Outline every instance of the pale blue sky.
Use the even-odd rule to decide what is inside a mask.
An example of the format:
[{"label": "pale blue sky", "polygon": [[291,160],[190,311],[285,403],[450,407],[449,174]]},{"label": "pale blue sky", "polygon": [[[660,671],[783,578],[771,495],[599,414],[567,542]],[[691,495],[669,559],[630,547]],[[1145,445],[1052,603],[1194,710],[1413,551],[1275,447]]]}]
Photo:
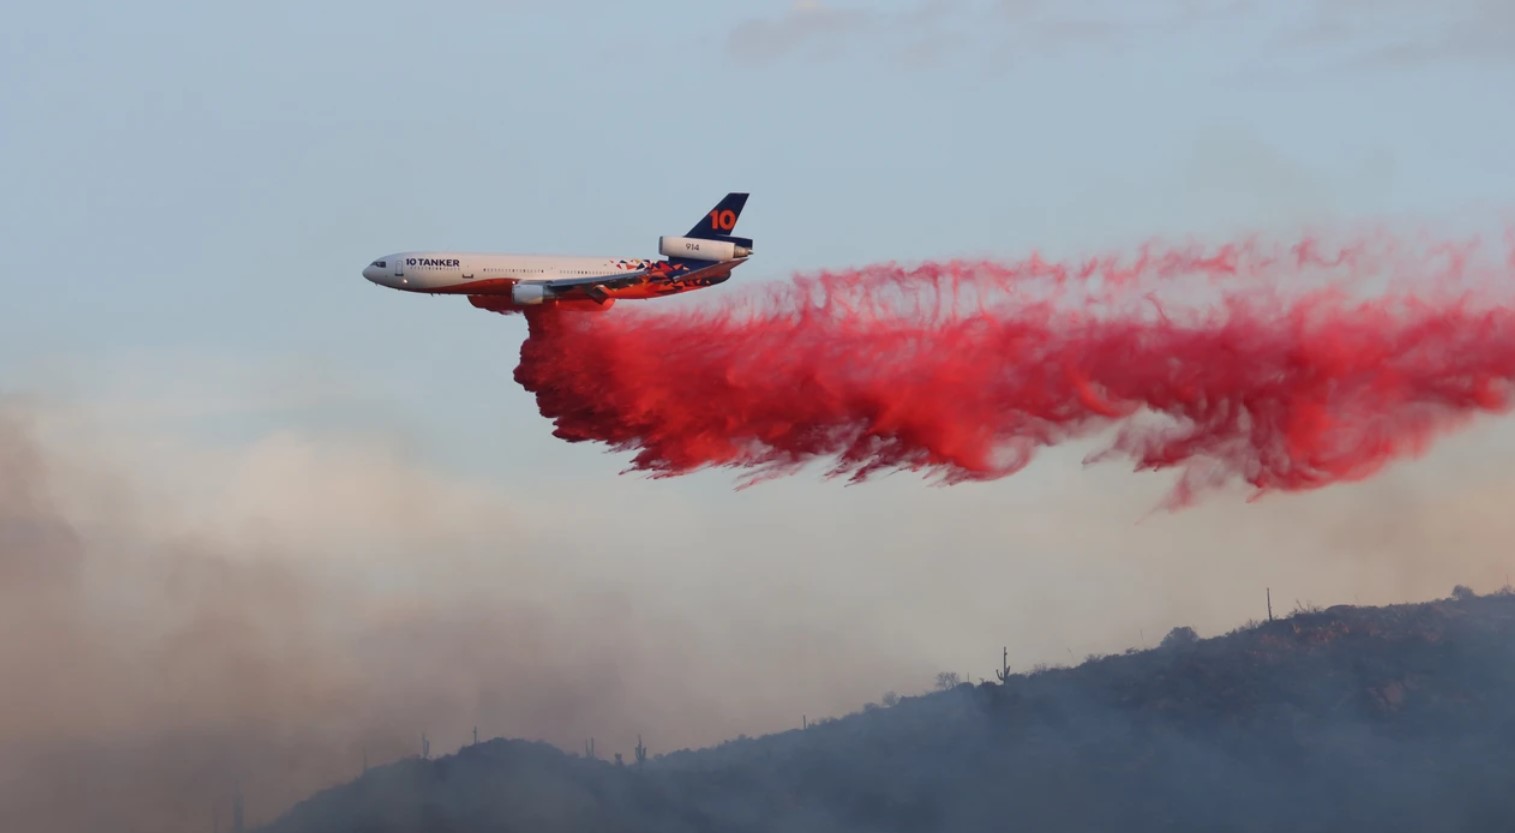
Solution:
[{"label": "pale blue sky", "polygon": [[[876,3],[861,17],[837,0],[829,10],[796,11],[784,2],[520,2],[142,3],[21,4],[0,33],[0,376],[6,387],[158,409],[143,420],[236,444],[279,430],[394,434],[418,458],[443,471],[487,479],[562,508],[565,525],[592,522],[585,490],[628,503],[674,501],[700,526],[680,539],[709,551],[765,522],[784,550],[853,528],[928,548],[936,533],[1014,506],[1035,508],[1041,496],[1123,488],[1120,472],[1098,483],[1070,455],[1038,464],[1011,482],[931,491],[909,476],[857,491],[803,477],[737,495],[724,472],[659,483],[615,476],[628,457],[560,443],[511,379],[525,325],[450,299],[409,296],[368,285],[358,272],[372,257],[409,247],[653,255],[658,235],[682,231],[729,189],[753,193],[742,226],[760,253],[735,282],[780,281],[794,270],[949,256],[1100,249],[1159,235],[1283,229],[1318,218],[1429,217],[1501,207],[1515,190],[1515,75],[1508,51],[1509,15],[1493,5],[1455,1],[1429,13],[1410,3],[1152,3],[1113,18],[1126,4],[1086,4],[1079,23],[1024,17],[1032,3]],[[920,653],[940,656],[971,631],[1023,625],[991,598],[966,603],[983,581],[970,564],[1019,548],[1011,539],[983,542],[935,599],[915,599],[922,621],[951,597],[958,617],[921,639]],[[865,586],[812,561],[820,602],[878,609],[916,578]],[[1025,562],[1003,578],[1054,596],[1091,580],[1084,566]],[[763,562],[753,553],[726,577],[711,567],[711,585],[748,580]],[[1212,627],[1245,617],[1217,604],[1202,607]],[[1110,527],[1115,537],[1151,503],[1135,502]],[[1077,536],[1042,549],[1076,557]],[[1321,10],[1379,8],[1382,20]]]},{"label": "pale blue sky", "polygon": [[[741,280],[779,279],[793,269],[984,252],[1014,255],[1036,246],[1102,246],[1147,234],[1291,222],[1257,153],[1273,152],[1320,190],[1316,213],[1438,212],[1509,194],[1515,178],[1507,156],[1515,119],[1508,102],[1510,67],[1440,61],[1430,66],[1354,67],[1330,51],[1286,39],[1278,15],[1236,14],[1175,34],[1115,33],[1115,46],[1062,40],[1003,59],[1017,24],[982,12],[979,37],[956,39],[938,67],[921,69],[891,56],[899,34],[821,30],[810,47],[838,53],[824,62],[796,54],[759,64],[733,57],[727,38],[745,20],[784,15],[784,4],[451,2],[438,5],[268,3],[239,10],[147,4],[26,5],[3,34],[6,268],[2,350],[11,368],[46,354],[124,355],[144,349],[259,356],[298,355],[302,360],[422,383],[451,403],[484,345],[504,344],[519,329],[458,302],[403,297],[366,286],[354,271],[375,254],[412,246],[650,254],[658,234],[681,229],[723,191],[740,188],[755,193],[744,226],[763,246]],[[1196,157],[1230,140],[1202,170]]]}]

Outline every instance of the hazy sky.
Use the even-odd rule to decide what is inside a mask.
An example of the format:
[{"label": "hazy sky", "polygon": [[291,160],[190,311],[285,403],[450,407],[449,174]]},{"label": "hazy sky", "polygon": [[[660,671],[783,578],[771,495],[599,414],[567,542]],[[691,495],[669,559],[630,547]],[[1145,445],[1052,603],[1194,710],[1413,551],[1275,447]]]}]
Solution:
[{"label": "hazy sky", "polygon": [[[1170,626],[1191,624],[1207,636],[1262,614],[1263,587],[1273,586],[1276,605],[1415,599],[1505,582],[1514,478],[1490,450],[1511,445],[1511,431],[1493,421],[1372,483],[1254,504],[1227,493],[1179,515],[1147,517],[1171,478],[1079,465],[1087,446],[1057,451],[1002,483],[938,489],[909,474],[851,489],[809,473],[737,494],[728,472],[658,482],[619,474],[628,457],[559,442],[511,377],[525,323],[475,310],[464,300],[410,296],[369,285],[358,272],[373,257],[410,247],[653,256],[658,235],[682,232],[727,190],[752,192],[740,231],[759,242],[734,283],[785,280],[795,270],[940,257],[1101,250],[1160,236],[1283,231],[1329,219],[1487,217],[1514,194],[1515,15],[1504,2],[1111,2],[639,3],[536,0],[192,5],[144,2],[20,5],[0,33],[0,383],[57,469],[50,488],[71,525],[151,552],[191,535],[197,558],[274,565],[367,611],[438,626],[470,666],[504,663],[490,680],[452,673],[445,697],[407,711],[451,749],[476,721],[490,734],[541,736],[570,745],[593,733],[622,745],[643,730],[656,750],[773,730],[853,708],[889,689],[921,691],[942,668],[988,677],[1004,644],[1019,667],[1155,643]],[[402,677],[418,698],[445,660],[413,629],[414,643],[389,643],[396,664],[364,666],[358,693]],[[569,715],[500,706],[543,674],[583,663],[561,686],[584,702]],[[323,620],[291,638],[342,647],[358,624]],[[163,651],[152,617],[128,650]],[[181,587],[155,611],[207,600]],[[291,710],[289,726],[328,714]]]}]

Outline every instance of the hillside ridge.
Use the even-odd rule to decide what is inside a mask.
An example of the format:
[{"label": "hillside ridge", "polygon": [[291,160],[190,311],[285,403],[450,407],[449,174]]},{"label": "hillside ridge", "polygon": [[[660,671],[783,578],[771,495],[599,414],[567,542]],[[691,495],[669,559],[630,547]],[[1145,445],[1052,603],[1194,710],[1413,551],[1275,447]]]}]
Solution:
[{"label": "hillside ridge", "polygon": [[1011,817],[1036,829],[1213,830],[1486,829],[1515,810],[1515,652],[1515,593],[1508,588],[1481,597],[1459,586],[1448,599],[1374,607],[1345,605],[1307,609],[1201,640],[1188,628],[1174,628],[1159,646],[1089,659],[1077,666],[1038,669],[900,700],[798,729],[619,764],[567,753],[543,743],[495,739],[435,760],[411,759],[370,771],[357,781],[316,794],[263,829],[267,833],[529,830],[916,831],[995,829]]}]

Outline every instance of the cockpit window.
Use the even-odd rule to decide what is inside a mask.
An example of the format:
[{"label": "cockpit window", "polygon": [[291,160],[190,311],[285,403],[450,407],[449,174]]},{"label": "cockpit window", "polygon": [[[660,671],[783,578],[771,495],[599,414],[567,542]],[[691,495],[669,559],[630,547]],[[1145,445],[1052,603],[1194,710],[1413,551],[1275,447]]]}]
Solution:
[{"label": "cockpit window", "polygon": [[387,263],[383,260],[379,260],[372,263],[372,265],[380,268],[387,268]]}]

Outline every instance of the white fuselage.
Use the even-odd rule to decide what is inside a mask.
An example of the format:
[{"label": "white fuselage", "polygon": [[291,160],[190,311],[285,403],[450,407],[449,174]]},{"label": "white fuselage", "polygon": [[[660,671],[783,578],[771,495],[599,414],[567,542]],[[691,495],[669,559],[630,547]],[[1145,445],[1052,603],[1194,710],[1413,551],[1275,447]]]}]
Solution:
[{"label": "white fuselage", "polygon": [[619,276],[649,268],[655,261],[638,258],[588,257],[424,251],[396,253],[376,260],[363,270],[364,277],[379,285],[404,291],[442,293],[482,293],[508,291],[512,284],[597,276]]},{"label": "white fuselage", "polygon": [[410,293],[464,295],[474,307],[506,314],[536,310],[603,312],[619,301],[660,298],[717,285],[730,279],[733,270],[753,254],[753,240],[733,234],[748,197],[747,192],[729,192],[682,235],[658,237],[658,253],[662,259],[439,251],[398,252],[372,261],[361,272],[368,282]]}]

